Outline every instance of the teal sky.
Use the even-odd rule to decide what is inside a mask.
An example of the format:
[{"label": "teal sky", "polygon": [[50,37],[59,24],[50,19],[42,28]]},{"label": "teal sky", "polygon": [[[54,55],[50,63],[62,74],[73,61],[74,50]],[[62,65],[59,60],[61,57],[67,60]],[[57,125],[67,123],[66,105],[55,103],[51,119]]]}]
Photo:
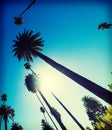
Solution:
[{"label": "teal sky", "polygon": [[[108,30],[98,30],[97,27],[100,23],[105,22],[111,23],[112,19],[110,19],[111,14],[110,7],[108,2],[98,2],[100,1],[92,2],[77,2],[73,1],[59,2],[61,1],[55,2],[47,1],[47,2],[39,0],[23,17],[24,22],[22,26],[18,26],[14,25],[14,16],[18,16],[27,6],[31,2],[29,1],[21,2],[16,2],[4,2],[2,10],[2,37],[0,46],[1,46],[2,51],[0,52],[1,56],[1,73],[2,71],[0,94],[7,93],[8,97],[7,104],[15,109],[15,122],[19,123],[23,126],[24,130],[41,130],[41,121],[44,117],[40,111],[40,104],[35,95],[27,91],[27,89],[24,84],[24,80],[26,75],[31,72],[24,69],[24,61],[19,62],[13,55],[12,50],[13,40],[15,40],[18,32],[23,32],[24,28],[30,30],[34,30],[34,33],[40,32],[44,40],[45,45],[42,53],[46,55],[77,73],[87,78],[105,88],[108,89],[108,84],[110,84],[112,76],[111,76],[110,72],[112,72],[111,65],[112,61],[111,56],[111,48],[112,50],[110,33],[112,33],[112,29]],[[89,126],[92,128],[89,121],[84,109],[83,104],[81,100],[83,96],[88,95],[94,97],[101,102],[106,105],[108,105],[97,97],[60,73],[39,58],[36,58],[32,64],[31,62],[32,68],[39,76],[39,86],[47,98],[50,104],[58,110],[61,114],[63,122],[68,129],[69,130],[80,130],[78,126],[72,120],[63,109],[52,96],[49,91],[51,91],[60,99],[73,114],[77,119],[84,127]],[[50,121],[48,122],[52,125]]]}]

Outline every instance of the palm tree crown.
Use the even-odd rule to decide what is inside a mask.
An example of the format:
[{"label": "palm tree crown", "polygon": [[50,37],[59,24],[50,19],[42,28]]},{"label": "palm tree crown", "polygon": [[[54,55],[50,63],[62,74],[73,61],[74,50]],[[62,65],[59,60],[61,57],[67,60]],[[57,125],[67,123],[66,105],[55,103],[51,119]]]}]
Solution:
[{"label": "palm tree crown", "polygon": [[102,113],[103,112],[107,109],[106,106],[104,106],[98,101],[94,98],[92,97],[86,96],[85,95],[82,99],[84,107],[89,109],[91,111],[98,111]]},{"label": "palm tree crown", "polygon": [[0,116],[2,116],[4,120],[5,119],[11,118],[11,120],[13,116],[14,118],[15,113],[14,109],[13,109],[9,106],[5,105],[1,105],[0,108]]},{"label": "palm tree crown", "polygon": [[37,33],[33,35],[33,31],[26,31],[24,28],[24,31],[21,35],[20,33],[15,37],[18,39],[14,40],[12,40],[16,43],[12,46],[14,47],[13,52],[14,52],[14,56],[18,56],[16,57],[20,60],[19,61],[23,58],[25,59],[23,60],[29,61],[27,62],[32,61],[33,61],[33,56],[36,57],[37,57],[37,56],[36,52],[40,52],[42,50],[41,46],[42,47],[44,46],[43,41],[43,39],[38,37],[40,36],[40,32]]},{"label": "palm tree crown", "polygon": [[1,100],[4,102],[7,101],[7,94],[2,94],[1,96]]},{"label": "palm tree crown", "polygon": [[14,21],[15,25],[19,26],[23,23],[23,19],[20,15],[19,17],[14,17]]},{"label": "palm tree crown", "polygon": [[36,76],[32,74],[28,74],[25,79],[25,84],[29,92],[30,90],[32,93],[36,93],[37,91],[36,87],[38,86]]},{"label": "palm tree crown", "polygon": [[40,107],[40,111],[43,113],[45,113],[45,109],[42,107]]},{"label": "palm tree crown", "polygon": [[11,130],[22,130],[23,129],[22,126],[17,123],[12,123]]},{"label": "palm tree crown", "polygon": [[41,124],[42,122],[42,130],[54,130],[52,126],[49,125],[49,123],[42,119]]},{"label": "palm tree crown", "polygon": [[103,23],[102,23],[98,25],[98,29],[103,29],[101,30],[108,29],[112,26],[112,24],[109,24],[105,22]]},{"label": "palm tree crown", "polygon": [[31,69],[31,65],[29,63],[25,63],[24,65],[25,69],[33,71],[31,72],[36,75],[36,73]]}]

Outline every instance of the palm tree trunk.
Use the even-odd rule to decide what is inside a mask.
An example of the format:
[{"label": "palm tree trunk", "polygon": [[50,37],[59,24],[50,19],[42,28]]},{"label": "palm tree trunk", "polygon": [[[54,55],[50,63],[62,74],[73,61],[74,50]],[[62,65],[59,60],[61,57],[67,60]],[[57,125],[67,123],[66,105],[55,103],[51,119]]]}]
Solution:
[{"label": "palm tree trunk", "polygon": [[0,130],[1,130],[1,129],[2,117],[0,117]]},{"label": "palm tree trunk", "polygon": [[45,110],[45,111],[49,117],[56,129],[57,130],[59,129],[57,127],[50,115],[42,102],[36,92],[36,95],[41,104]]},{"label": "palm tree trunk", "polygon": [[21,17],[30,9],[33,4],[36,4],[34,3],[38,0],[33,0],[29,6],[20,14],[20,18]]},{"label": "palm tree trunk", "polygon": [[85,88],[91,92],[105,101],[110,104],[112,104],[112,98],[111,100],[112,94],[110,91],[109,91],[100,86],[93,82],[78,74],[67,68],[60,64],[56,62],[50,58],[41,53],[35,51],[34,53],[38,55],[38,57],[40,57],[42,59],[50,65],[65,75],[77,83]]},{"label": "palm tree trunk", "polygon": [[71,113],[64,105],[55,95],[51,92],[54,97],[61,105],[71,117],[80,128],[82,130],[86,130],[84,128],[78,121]]},{"label": "palm tree trunk", "polygon": [[38,90],[38,91],[43,99],[50,110],[50,111],[55,118],[62,129],[63,130],[67,130],[63,123],[62,123],[61,119],[59,119],[55,113],[50,105],[44,96],[41,92],[41,91]]},{"label": "palm tree trunk", "polygon": [[7,130],[7,119],[4,119],[5,125],[5,130]]},{"label": "palm tree trunk", "polygon": [[47,122],[47,120],[45,114],[43,113],[45,121]]}]

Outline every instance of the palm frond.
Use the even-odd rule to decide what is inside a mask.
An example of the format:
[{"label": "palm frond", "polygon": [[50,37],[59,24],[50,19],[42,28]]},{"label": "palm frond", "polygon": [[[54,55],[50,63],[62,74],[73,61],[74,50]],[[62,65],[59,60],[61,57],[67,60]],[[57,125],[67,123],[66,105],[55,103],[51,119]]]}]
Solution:
[{"label": "palm frond", "polygon": [[24,28],[24,32],[22,33],[19,32],[17,36],[16,35],[16,40],[13,40],[14,44],[12,47],[13,47],[12,53],[13,51],[15,57],[16,56],[20,62],[21,58],[22,59],[26,60],[27,62],[32,61],[33,61],[33,56],[36,57],[39,55],[36,53],[42,51],[42,48],[40,48],[44,46],[43,42],[43,38],[38,37],[40,36],[40,32],[39,32],[35,34],[34,35],[32,30],[30,31],[29,31],[25,29]]}]

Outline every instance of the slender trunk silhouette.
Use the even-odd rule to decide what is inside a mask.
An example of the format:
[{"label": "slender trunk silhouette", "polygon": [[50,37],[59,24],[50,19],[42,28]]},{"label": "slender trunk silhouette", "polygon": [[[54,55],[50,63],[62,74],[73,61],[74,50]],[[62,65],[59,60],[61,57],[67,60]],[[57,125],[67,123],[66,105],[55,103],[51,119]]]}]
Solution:
[{"label": "slender trunk silhouette", "polygon": [[47,122],[47,120],[45,114],[43,113],[45,121]]},{"label": "slender trunk silhouette", "polygon": [[0,130],[1,130],[1,128],[2,118],[0,118]]},{"label": "slender trunk silhouette", "polygon": [[56,129],[57,130],[59,129],[57,127],[50,115],[42,102],[36,92],[36,95],[41,104],[45,110],[45,111],[49,117]]},{"label": "slender trunk silhouette", "polygon": [[7,130],[7,119],[4,119],[5,125],[5,130]]},{"label": "slender trunk silhouette", "polygon": [[20,14],[20,18],[21,17],[33,6],[37,0],[33,0],[29,6]]},{"label": "slender trunk silhouette", "polygon": [[43,99],[50,110],[51,113],[55,118],[62,129],[63,130],[67,130],[63,123],[62,124],[61,118],[58,117],[51,106],[50,105],[44,96],[41,92],[41,91],[38,90],[38,91]]},{"label": "slender trunk silhouette", "polygon": [[80,128],[82,130],[86,130],[84,128],[78,121],[71,113],[64,105],[52,92],[51,93],[53,96],[58,102],[66,111],[69,115],[75,122]]},{"label": "slender trunk silhouette", "polygon": [[105,101],[110,104],[112,104],[112,98],[111,100],[112,94],[110,91],[109,91],[100,86],[84,77],[76,73],[60,64],[56,62],[50,58],[43,54],[39,52],[34,51],[34,54],[38,55],[38,57],[39,57],[49,64],[50,65],[65,75],[77,83],[85,88],[91,92]]}]

